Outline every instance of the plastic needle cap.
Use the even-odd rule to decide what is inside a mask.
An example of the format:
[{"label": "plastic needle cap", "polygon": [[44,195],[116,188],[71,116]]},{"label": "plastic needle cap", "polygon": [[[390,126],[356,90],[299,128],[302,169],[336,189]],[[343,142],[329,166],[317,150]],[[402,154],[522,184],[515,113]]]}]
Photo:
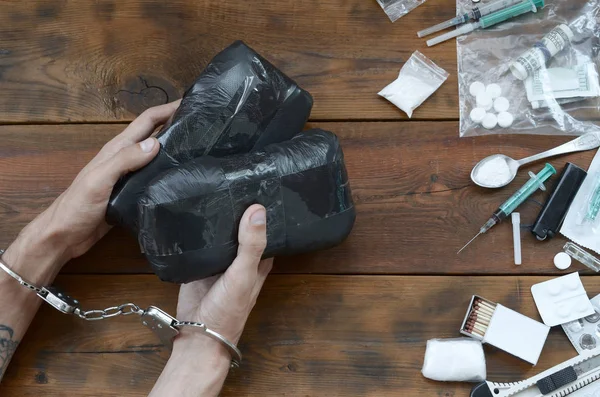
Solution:
[{"label": "plastic needle cap", "polygon": [[515,265],[521,265],[522,261],[521,252],[521,244],[520,221],[520,213],[516,212],[512,212],[511,216],[513,228],[514,253],[514,259]]}]

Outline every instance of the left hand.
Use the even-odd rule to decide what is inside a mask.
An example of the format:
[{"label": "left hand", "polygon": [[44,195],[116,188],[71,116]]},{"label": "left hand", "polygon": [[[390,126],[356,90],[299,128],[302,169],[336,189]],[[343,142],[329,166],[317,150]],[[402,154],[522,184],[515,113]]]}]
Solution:
[{"label": "left hand", "polygon": [[[31,255],[31,249],[37,249],[53,259],[54,266],[59,268],[69,260],[85,253],[111,229],[105,221],[106,208],[113,188],[119,178],[146,165],[157,155],[160,146],[157,140],[150,136],[158,126],[164,124],[177,108],[180,101],[170,103],[148,109],[133,121],[124,131],[108,142],[92,160],[79,173],[69,188],[58,197],[47,209],[24,228],[15,242],[7,251],[4,257],[20,256],[24,253],[28,253],[28,259],[35,260],[35,255]],[[6,259],[9,264],[19,258]]]}]

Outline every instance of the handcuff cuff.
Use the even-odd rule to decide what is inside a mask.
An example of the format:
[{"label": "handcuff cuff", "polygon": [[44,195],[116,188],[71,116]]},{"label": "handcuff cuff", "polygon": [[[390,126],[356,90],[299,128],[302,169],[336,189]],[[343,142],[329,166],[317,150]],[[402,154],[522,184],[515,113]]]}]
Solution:
[{"label": "handcuff cuff", "polygon": [[240,366],[243,356],[237,346],[218,333],[209,329],[205,324],[196,322],[178,320],[156,306],[149,306],[145,311],[133,303],[126,303],[121,305],[100,310],[82,310],[79,301],[67,295],[63,291],[53,286],[39,288],[34,284],[29,282],[13,271],[3,262],[2,257],[4,250],[0,250],[0,268],[23,286],[33,291],[43,300],[62,313],[75,315],[84,320],[91,321],[101,320],[119,316],[126,316],[135,314],[140,316],[142,324],[154,332],[168,348],[172,349],[174,339],[180,332],[180,327],[187,326],[197,328],[205,335],[221,343],[231,355],[231,367],[236,368]]}]

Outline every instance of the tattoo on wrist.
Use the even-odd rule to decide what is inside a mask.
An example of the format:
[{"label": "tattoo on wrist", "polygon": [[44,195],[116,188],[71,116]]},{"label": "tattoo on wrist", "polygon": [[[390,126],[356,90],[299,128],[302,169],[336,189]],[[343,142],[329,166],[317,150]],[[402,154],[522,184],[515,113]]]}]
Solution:
[{"label": "tattoo on wrist", "polygon": [[9,362],[17,348],[19,342],[13,339],[14,331],[9,327],[5,325],[0,324],[0,381],[4,374]]}]

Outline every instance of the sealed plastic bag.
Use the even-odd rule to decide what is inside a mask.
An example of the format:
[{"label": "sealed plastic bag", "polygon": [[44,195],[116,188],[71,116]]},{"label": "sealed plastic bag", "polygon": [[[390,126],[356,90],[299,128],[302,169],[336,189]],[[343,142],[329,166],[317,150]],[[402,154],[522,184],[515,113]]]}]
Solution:
[{"label": "sealed plastic bag", "polygon": [[403,16],[407,14],[415,8],[425,2],[427,0],[376,0],[388,16],[392,23],[394,22]]},{"label": "sealed plastic bag", "polygon": [[600,254],[600,151],[598,151],[593,160],[588,170],[588,174],[569,208],[565,219],[559,232],[572,241],[581,246]]},{"label": "sealed plastic bag", "polygon": [[[458,66],[460,106],[460,136],[471,136],[500,133],[513,133],[567,135],[577,135],[600,129],[596,122],[600,106],[600,93],[598,52],[600,36],[598,25],[600,6],[599,0],[548,0],[544,8],[536,7],[536,12],[529,12],[487,29],[481,29],[457,38]],[[488,122],[485,129],[478,111],[471,113],[475,108],[483,108],[486,113],[496,116],[497,123]],[[479,86],[483,89],[491,84],[497,84],[500,88],[487,89],[492,98],[477,98]],[[472,7],[472,0],[457,0],[457,9],[462,13]],[[497,106],[495,102],[497,95],[503,98]]]},{"label": "sealed plastic bag", "polygon": [[418,51],[415,51],[401,69],[398,78],[383,89],[377,94],[385,98],[407,114],[411,119],[413,111],[438,89],[447,78],[449,74]]},{"label": "sealed plastic bag", "polygon": [[436,339],[428,340],[426,350],[422,372],[426,378],[438,381],[460,381],[477,382],[486,380],[486,363],[482,343],[478,340],[467,338],[457,338],[453,339]]},{"label": "sealed plastic bag", "polygon": [[222,272],[230,265],[237,253],[237,233],[240,220],[245,210],[253,203],[262,204],[267,210],[267,245],[265,257],[297,254],[332,247],[342,242],[350,232],[355,219],[355,212],[341,148],[335,134],[320,130],[312,130],[301,133],[288,141],[267,146],[264,150],[225,158],[201,157],[163,174],[148,186],[139,203],[140,224],[139,241],[142,249],[158,276],[165,281],[186,283]]},{"label": "sealed plastic bag", "polygon": [[202,155],[225,156],[262,148],[269,144],[287,140],[302,130],[312,107],[312,99],[309,93],[298,87],[296,83],[243,43],[238,41],[219,53],[209,64],[190,89],[185,93],[181,104],[172,118],[157,135],[161,148],[156,158],[144,168],[123,178],[114,189],[107,209],[107,220],[113,224],[117,223],[136,231],[137,199],[150,180],[162,172]]}]

